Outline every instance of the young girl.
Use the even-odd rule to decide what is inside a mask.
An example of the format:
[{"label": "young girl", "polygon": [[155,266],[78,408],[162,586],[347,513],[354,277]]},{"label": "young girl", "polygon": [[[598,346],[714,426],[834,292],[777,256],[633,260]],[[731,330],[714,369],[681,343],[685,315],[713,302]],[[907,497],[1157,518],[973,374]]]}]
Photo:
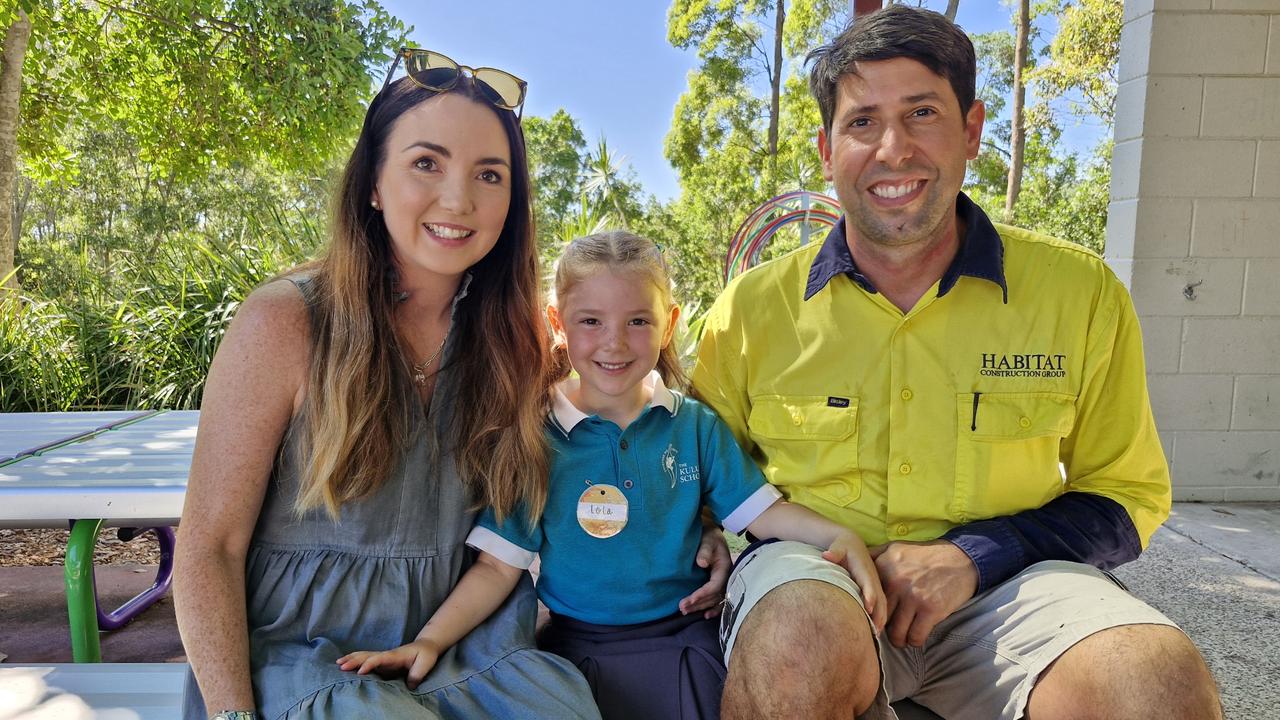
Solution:
[{"label": "young girl", "polygon": [[725,671],[714,621],[678,612],[680,600],[706,581],[706,572],[693,562],[701,537],[700,509],[706,504],[727,529],[760,537],[798,540],[829,549],[823,556],[846,567],[861,589],[865,608],[878,632],[886,615],[884,595],[867,549],[857,535],[805,508],[785,502],[740,449],[727,427],[704,405],[668,388],[684,379],[671,341],[679,314],[661,252],[652,242],[622,230],[573,240],[556,266],[555,301],[547,310],[565,377],[571,365],[579,377],[557,384],[545,430],[553,453],[548,499],[539,522],[531,522],[527,513],[505,519],[486,511],[467,540],[480,557],[413,642],[383,653],[355,652],[338,660],[343,669],[387,673],[407,670],[411,686],[421,679],[444,650],[486,617],[506,596],[523,570],[541,557],[538,594],[553,617],[541,640],[542,646],[573,661],[587,675],[604,718],[716,718]]}]

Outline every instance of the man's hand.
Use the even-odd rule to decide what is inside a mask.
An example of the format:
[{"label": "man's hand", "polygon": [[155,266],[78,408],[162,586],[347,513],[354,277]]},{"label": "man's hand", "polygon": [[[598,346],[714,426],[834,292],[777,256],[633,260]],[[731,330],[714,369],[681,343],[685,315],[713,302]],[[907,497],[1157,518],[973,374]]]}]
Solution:
[{"label": "man's hand", "polygon": [[695,561],[699,567],[711,570],[708,582],[680,601],[679,606],[681,613],[686,615],[696,612],[702,611],[705,618],[713,618],[720,614],[725,590],[732,565],[732,560],[722,530],[717,526],[704,524],[702,540]]},{"label": "man's hand", "polygon": [[921,647],[934,627],[971,598],[976,591],[978,579],[977,570],[968,556],[951,542],[943,540],[920,543],[900,541],[870,548],[870,553],[875,562],[888,602],[888,638],[897,648],[906,645]]}]

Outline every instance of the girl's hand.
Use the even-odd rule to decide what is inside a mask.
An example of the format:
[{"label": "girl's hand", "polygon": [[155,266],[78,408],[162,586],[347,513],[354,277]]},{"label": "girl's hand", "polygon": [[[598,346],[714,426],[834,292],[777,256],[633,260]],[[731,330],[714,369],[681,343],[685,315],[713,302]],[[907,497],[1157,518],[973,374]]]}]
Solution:
[{"label": "girl's hand", "polygon": [[844,532],[835,539],[827,550],[822,553],[825,560],[844,566],[861,589],[865,609],[870,617],[877,636],[883,630],[887,620],[887,601],[875,565],[865,545],[857,535],[851,532]]},{"label": "girl's hand", "polygon": [[423,639],[415,639],[414,641],[391,650],[379,652],[361,651],[350,653],[338,659],[337,663],[343,671],[355,670],[360,676],[373,671],[385,678],[395,677],[407,671],[406,684],[410,690],[415,689],[436,663],[441,653],[435,644]]},{"label": "girl's hand", "polygon": [[680,601],[679,610],[685,615],[702,611],[705,618],[710,619],[719,615],[723,606],[722,602],[732,564],[732,560],[722,531],[717,525],[704,525],[702,539],[695,560],[699,567],[711,570],[708,582]]}]

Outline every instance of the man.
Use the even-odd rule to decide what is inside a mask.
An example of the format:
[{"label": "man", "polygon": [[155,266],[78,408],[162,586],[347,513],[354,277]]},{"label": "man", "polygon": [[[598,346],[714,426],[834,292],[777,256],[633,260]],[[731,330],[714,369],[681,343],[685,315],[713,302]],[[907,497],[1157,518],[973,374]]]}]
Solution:
[{"label": "man", "polygon": [[960,190],[968,161],[978,153],[985,108],[974,96],[975,58],[969,38],[941,15],[898,4],[860,19],[830,44],[813,52],[810,84],[824,117],[817,146],[845,214],[823,243],[802,248],[746,274],[730,285],[709,314],[693,383],[787,496],[859,531],[873,551],[888,598],[889,624],[877,639],[858,603],[856,588],[807,546],[781,542],[748,549],[731,576],[722,632],[729,667],[723,718],[893,716],[887,703],[908,696],[946,718],[1220,718],[1215,683],[1192,643],[1165,617],[1129,594],[1104,570],[1135,558],[1170,511],[1169,475],[1149,409],[1139,329],[1128,293],[1098,257],[1073,245],[991,222]]}]

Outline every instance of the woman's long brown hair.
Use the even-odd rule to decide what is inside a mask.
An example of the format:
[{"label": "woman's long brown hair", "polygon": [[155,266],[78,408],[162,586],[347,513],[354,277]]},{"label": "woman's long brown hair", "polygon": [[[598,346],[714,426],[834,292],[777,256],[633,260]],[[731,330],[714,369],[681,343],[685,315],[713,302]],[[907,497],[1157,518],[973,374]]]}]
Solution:
[{"label": "woman's long brown hair", "polygon": [[[343,504],[373,493],[396,467],[407,447],[415,391],[393,319],[397,301],[391,282],[394,266],[390,240],[382,216],[370,207],[375,180],[385,157],[385,142],[397,118],[439,93],[419,87],[406,78],[387,87],[372,101],[334,202],[332,237],[326,254],[312,266],[312,347],[302,448],[307,448],[296,512],[323,507],[336,519]],[[522,502],[531,519],[539,518],[546,501],[547,456],[542,428],[549,375],[547,335],[541,319],[538,262],[532,220],[526,150],[520,125],[513,112],[493,107],[479,93],[472,80],[464,77],[450,90],[494,110],[507,133],[512,163],[511,201],[504,227],[494,248],[469,270],[473,278],[453,317],[451,350],[441,371],[454,373],[451,422],[444,441],[477,505],[490,505],[501,519]]]}]

